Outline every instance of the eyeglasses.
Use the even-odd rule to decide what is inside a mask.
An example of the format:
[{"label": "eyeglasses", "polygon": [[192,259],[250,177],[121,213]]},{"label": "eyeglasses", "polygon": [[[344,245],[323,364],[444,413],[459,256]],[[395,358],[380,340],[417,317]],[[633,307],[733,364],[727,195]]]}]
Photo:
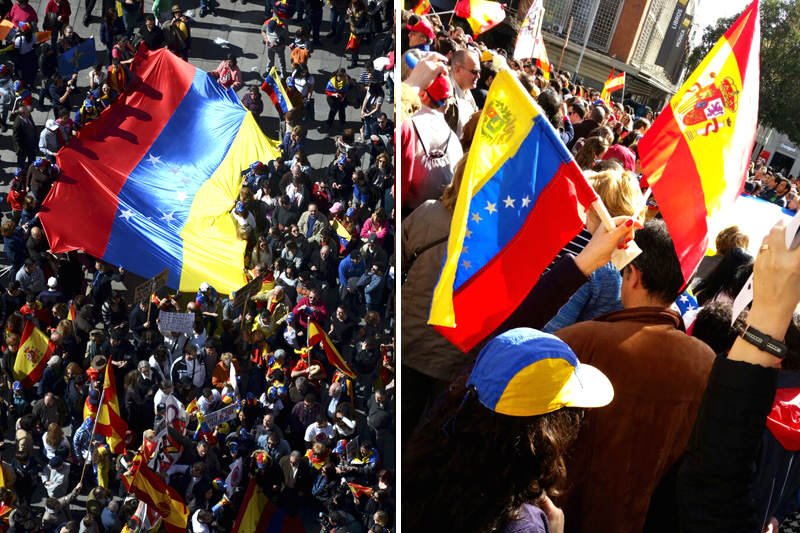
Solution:
[{"label": "eyeglasses", "polygon": [[457,65],[458,67],[468,71],[474,76],[478,76],[480,74],[480,70],[478,69],[466,69],[468,68],[461,66],[463,65]]}]

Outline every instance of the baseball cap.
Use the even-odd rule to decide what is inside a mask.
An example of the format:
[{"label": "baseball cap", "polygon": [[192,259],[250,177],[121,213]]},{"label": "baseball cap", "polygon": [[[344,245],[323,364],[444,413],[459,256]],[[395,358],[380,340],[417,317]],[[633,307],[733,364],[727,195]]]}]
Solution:
[{"label": "baseball cap", "polygon": [[331,207],[329,211],[330,211],[331,214],[335,214],[341,212],[343,208],[343,206],[341,202],[335,202]]},{"label": "baseball cap", "polygon": [[566,343],[553,335],[529,328],[514,328],[492,339],[480,352],[467,383],[475,388],[480,403],[494,412],[512,416],[531,416],[544,414],[566,407],[601,407],[611,402],[614,395],[613,387],[607,377],[595,367],[581,363]]},{"label": "baseball cap", "polygon": [[631,172],[635,172],[636,157],[633,151],[625,146],[616,144],[609,147],[602,157],[603,160],[614,159],[619,161],[625,169]]},{"label": "baseball cap", "polygon": [[443,74],[439,74],[426,90],[427,94],[434,100],[435,104],[439,107],[443,106],[452,95],[452,90],[449,79]]},{"label": "baseball cap", "polygon": [[83,104],[84,108],[93,108],[94,106],[94,104],[92,100],[88,98],[86,99],[85,99]]},{"label": "baseball cap", "polygon": [[49,277],[47,283],[48,287],[53,288],[57,287],[57,279],[54,277]]},{"label": "baseball cap", "polygon": [[202,282],[200,285],[199,290],[204,292],[208,290],[210,287],[210,285],[206,282]]},{"label": "baseball cap", "polygon": [[423,34],[428,40],[433,40],[435,36],[433,28],[430,22],[424,17],[420,17],[418,22],[415,25],[407,24],[405,28],[411,32],[417,32]]}]

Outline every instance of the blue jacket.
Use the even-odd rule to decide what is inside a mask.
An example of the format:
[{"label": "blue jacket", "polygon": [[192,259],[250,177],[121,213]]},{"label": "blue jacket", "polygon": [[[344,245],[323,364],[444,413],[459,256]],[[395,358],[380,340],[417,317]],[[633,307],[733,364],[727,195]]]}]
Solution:
[{"label": "blue jacket", "polygon": [[9,261],[11,265],[18,269],[22,266],[25,258],[24,252],[25,246],[22,239],[17,232],[10,237],[4,237],[4,249]]},{"label": "blue jacket", "polygon": [[370,309],[381,301],[385,284],[385,279],[383,275],[379,275],[373,272],[365,272],[360,278],[357,285],[364,290],[365,300]]},{"label": "blue jacket", "polygon": [[560,309],[556,315],[541,329],[546,332],[551,333],[578,322],[591,320],[603,314],[620,310],[622,309],[621,298],[621,276],[611,262],[609,262],[592,273],[589,281],[582,285]]},{"label": "blue jacket", "polygon": [[339,263],[339,281],[341,287],[346,287],[348,279],[353,277],[360,278],[366,269],[365,263],[361,259],[356,265],[352,261],[350,255],[348,255]]}]

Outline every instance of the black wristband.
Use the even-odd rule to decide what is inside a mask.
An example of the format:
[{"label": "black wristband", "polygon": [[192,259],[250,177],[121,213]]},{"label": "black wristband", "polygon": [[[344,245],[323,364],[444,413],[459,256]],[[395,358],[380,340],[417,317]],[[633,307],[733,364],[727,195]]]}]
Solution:
[{"label": "black wristband", "polygon": [[749,325],[741,335],[744,340],[762,350],[780,359],[784,359],[788,351],[787,345],[779,341]]}]

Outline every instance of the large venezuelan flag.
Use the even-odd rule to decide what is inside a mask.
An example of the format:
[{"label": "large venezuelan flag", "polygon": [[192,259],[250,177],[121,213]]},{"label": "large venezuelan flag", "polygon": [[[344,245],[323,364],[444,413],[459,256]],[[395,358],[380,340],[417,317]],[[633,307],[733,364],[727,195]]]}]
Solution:
[{"label": "large venezuelan flag", "polygon": [[279,533],[305,533],[305,529],[299,516],[291,516],[271,502],[251,477],[239,511],[233,526],[232,533],[252,533],[256,532]]},{"label": "large venezuelan flag", "polygon": [[149,279],[169,267],[168,287],[195,291],[204,280],[225,294],[244,285],[243,258],[245,243],[236,237],[237,228],[230,213],[241,189],[241,171],[257,160],[268,161],[279,155],[277,144],[264,136],[252,115],[242,106],[233,90],[225,90],[208,74],[163,49],[155,51],[140,50],[132,69],[137,79],[101,117],[83,127],[77,138],[59,151],[57,161],[64,175],[50,191],[40,217],[54,252],[80,249]]},{"label": "large venezuelan flag", "polygon": [[710,219],[725,206],[732,205],[742,189],[756,136],[759,93],[760,22],[758,1],[754,1],[715,45],[661,113],[650,129],[638,143],[643,169],[670,233],[681,264],[685,281],[690,278],[707,249]]},{"label": "large venezuelan flag", "polygon": [[491,85],[468,157],[451,225],[446,258],[433,295],[429,323],[465,353],[491,333],[515,310],[559,251],[584,227],[585,210],[598,198],[553,128],[517,79],[504,69],[497,76]]}]

